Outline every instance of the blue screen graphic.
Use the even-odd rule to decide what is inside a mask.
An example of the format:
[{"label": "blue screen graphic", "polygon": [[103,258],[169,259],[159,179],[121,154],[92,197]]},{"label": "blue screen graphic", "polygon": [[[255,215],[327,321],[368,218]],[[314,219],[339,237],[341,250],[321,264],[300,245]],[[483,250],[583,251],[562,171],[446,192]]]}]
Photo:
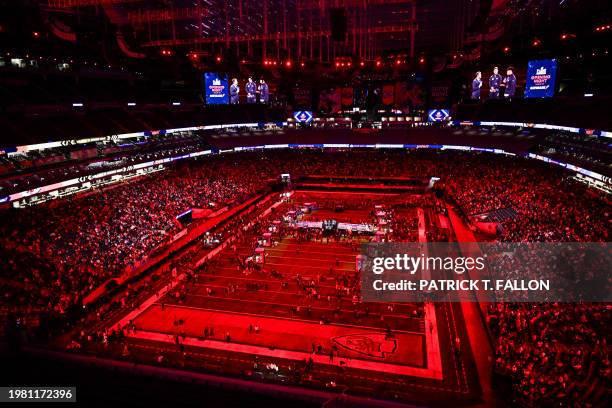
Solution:
[{"label": "blue screen graphic", "polygon": [[229,92],[227,76],[216,73],[205,73],[204,78],[205,96],[206,104],[229,104]]},{"label": "blue screen graphic", "polygon": [[313,118],[313,115],[311,111],[297,111],[293,113],[293,116],[297,123],[302,123],[306,124],[312,122]]},{"label": "blue screen graphic", "polygon": [[450,111],[447,109],[434,109],[428,111],[428,121],[431,122],[441,122],[446,121],[450,119]]},{"label": "blue screen graphic", "polygon": [[544,60],[533,60],[528,63],[526,83],[525,94],[525,98],[549,98],[554,96],[555,90],[557,67],[557,63],[556,59],[548,59]]}]

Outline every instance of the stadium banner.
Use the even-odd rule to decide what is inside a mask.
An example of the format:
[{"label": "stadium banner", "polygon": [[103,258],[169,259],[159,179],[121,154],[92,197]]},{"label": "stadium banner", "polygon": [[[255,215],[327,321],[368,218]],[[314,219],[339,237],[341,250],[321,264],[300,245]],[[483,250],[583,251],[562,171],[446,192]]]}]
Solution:
[{"label": "stadium banner", "polygon": [[432,83],[431,88],[430,97],[431,95],[431,102],[438,104],[448,104],[449,100],[451,85],[452,85],[450,81],[436,81]]},{"label": "stadium banner", "polygon": [[612,244],[608,243],[449,243],[436,242],[432,243],[364,243],[361,248],[361,297],[364,302],[421,302],[425,301],[456,302],[612,302],[612,284],[609,279],[609,267],[612,263]]},{"label": "stadium banner", "polygon": [[229,102],[228,82],[227,75],[223,75],[216,73],[206,72],[208,73],[204,73],[205,95],[206,104],[212,105],[213,104],[228,104]]},{"label": "stadium banner", "polygon": [[302,109],[310,109],[312,105],[311,92],[310,88],[306,88],[297,84],[293,89],[294,107],[298,107]]},{"label": "stadium banner", "polygon": [[342,88],[341,89],[341,105],[344,107],[349,107],[353,106],[353,103],[354,91],[353,87],[344,87]]},{"label": "stadium banner", "polygon": [[328,113],[338,113],[341,109],[341,88],[332,88],[330,89],[322,90],[320,94],[319,101],[319,110]]},{"label": "stadium banner", "polygon": [[393,105],[395,101],[395,85],[393,84],[385,84],[382,88],[382,104],[388,106]]},{"label": "stadium banner", "polygon": [[528,62],[526,79],[525,98],[550,98],[554,96],[555,92],[557,67],[557,63],[556,59],[547,59],[545,60],[533,60]]},{"label": "stadium banner", "polygon": [[414,108],[424,106],[424,99],[423,90],[420,85],[415,83],[401,82],[397,82],[395,85],[395,104],[401,108],[408,107]]}]

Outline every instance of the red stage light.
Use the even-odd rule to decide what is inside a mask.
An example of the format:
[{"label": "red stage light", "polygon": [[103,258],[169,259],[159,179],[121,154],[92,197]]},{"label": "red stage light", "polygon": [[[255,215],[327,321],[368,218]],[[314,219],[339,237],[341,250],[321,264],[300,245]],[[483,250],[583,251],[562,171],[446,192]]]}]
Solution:
[{"label": "red stage light", "polygon": [[377,61],[376,64],[377,67],[380,67],[381,66],[381,62],[379,61]]},{"label": "red stage light", "polygon": [[533,47],[537,47],[540,46],[541,43],[540,40],[536,39],[534,41],[533,39],[532,45]]},{"label": "red stage light", "polygon": [[216,57],[216,62],[221,62],[222,60],[223,59],[219,56]]},{"label": "red stage light", "polygon": [[506,53],[510,52],[510,47],[507,47],[507,46],[503,48],[504,53]]},{"label": "red stage light", "polygon": [[34,38],[38,38],[40,37],[40,33],[38,31],[34,31],[32,34],[32,35]]},{"label": "red stage light", "polygon": [[419,59],[419,63],[421,64],[424,64],[425,63],[425,59],[426,58],[422,57]]},{"label": "red stage light", "polygon": [[365,66],[365,64],[362,60],[362,62],[360,62],[360,66],[363,66],[361,67]]},{"label": "red stage light", "polygon": [[339,61],[338,63],[337,61],[335,64],[336,67],[339,67],[340,65]]},{"label": "red stage light", "polygon": [[396,60],[396,65],[400,65],[401,63],[401,61],[400,60]]},{"label": "red stage light", "polygon": [[290,68],[292,66],[292,62],[290,61],[286,61],[285,65],[286,65],[287,68]]},{"label": "red stage light", "polygon": [[302,67],[306,66],[305,65],[304,61],[303,63],[302,61],[300,65],[302,66],[300,67]]}]

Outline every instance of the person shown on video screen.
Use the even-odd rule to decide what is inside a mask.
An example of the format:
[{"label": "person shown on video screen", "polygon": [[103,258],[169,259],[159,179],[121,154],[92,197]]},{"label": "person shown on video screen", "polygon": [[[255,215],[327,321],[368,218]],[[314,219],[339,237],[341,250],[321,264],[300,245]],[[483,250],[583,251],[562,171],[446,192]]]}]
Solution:
[{"label": "person shown on video screen", "polygon": [[504,96],[507,98],[512,98],[515,96],[516,90],[517,81],[516,77],[513,73],[513,69],[514,68],[510,67],[507,70],[507,74],[503,81],[505,85],[505,89]]},{"label": "person shown on video screen", "polygon": [[234,77],[230,86],[230,104],[238,104],[239,102],[239,91],[240,89],[238,84],[238,80]]},{"label": "person shown on video screen", "polygon": [[247,103],[256,103],[256,99],[257,87],[256,83],[253,81],[252,77],[249,77],[247,82],[245,85],[245,90],[247,95],[246,98]]},{"label": "person shown on video screen", "polygon": [[260,82],[258,89],[260,96],[260,103],[262,103],[267,104],[269,99],[269,89],[267,84],[264,79],[261,79]]},{"label": "person shown on video screen", "polygon": [[501,74],[500,76],[499,73],[499,69],[498,67],[494,67],[493,73],[490,77],[489,80],[489,98],[492,99],[498,99],[500,94],[500,88],[502,80]]},{"label": "person shown on video screen", "polygon": [[475,77],[472,82],[472,89],[471,98],[474,100],[480,100],[482,84],[482,75],[480,71],[477,71]]}]

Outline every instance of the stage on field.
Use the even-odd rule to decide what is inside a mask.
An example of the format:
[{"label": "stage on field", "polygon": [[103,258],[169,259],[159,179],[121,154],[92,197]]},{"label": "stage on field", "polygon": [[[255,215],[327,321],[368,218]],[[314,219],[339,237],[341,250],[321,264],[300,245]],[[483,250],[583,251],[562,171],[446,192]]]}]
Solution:
[{"label": "stage on field", "polygon": [[[127,336],[139,345],[141,341],[218,353],[265,358],[280,361],[293,361],[299,364],[309,361],[334,370],[344,368],[353,370],[366,378],[384,375],[388,382],[394,376],[406,376],[429,381],[444,380],[436,319],[436,310],[433,306],[414,303],[360,303],[359,276],[356,270],[356,257],[366,236],[346,237],[300,234],[287,231],[284,236],[265,249],[265,261],[260,268],[245,268],[242,260],[253,255],[257,236],[248,236],[223,250],[217,255],[188,282],[179,280],[163,295],[144,303],[140,309],[128,317],[135,330],[129,330]],[[372,219],[374,205],[372,199],[366,195],[327,193],[321,194],[299,193],[293,201],[316,201],[319,207],[303,215],[304,220],[334,219],[340,222],[363,223]],[[338,210],[335,201],[340,201],[347,206]],[[287,208],[282,205],[278,210],[279,218]],[[406,217],[416,216],[416,211],[407,211]],[[393,196],[381,196],[376,198],[394,200]]]}]

